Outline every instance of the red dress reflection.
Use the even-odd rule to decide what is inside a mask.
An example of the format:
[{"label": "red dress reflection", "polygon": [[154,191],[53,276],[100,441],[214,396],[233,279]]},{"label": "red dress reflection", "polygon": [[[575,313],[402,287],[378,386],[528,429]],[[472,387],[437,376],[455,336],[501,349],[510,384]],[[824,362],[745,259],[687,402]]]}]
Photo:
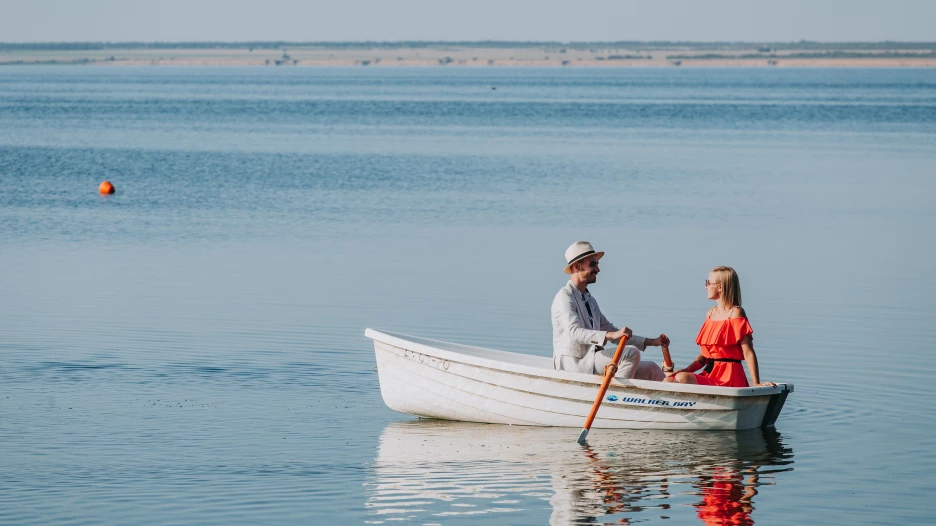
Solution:
[{"label": "red dress reflection", "polygon": [[756,492],[753,485],[744,485],[741,474],[720,468],[715,468],[715,474],[711,476],[710,481],[701,488],[702,502],[695,505],[698,517],[705,523],[711,525],[741,525],[746,526],[754,524],[751,514],[752,510],[751,499]]}]

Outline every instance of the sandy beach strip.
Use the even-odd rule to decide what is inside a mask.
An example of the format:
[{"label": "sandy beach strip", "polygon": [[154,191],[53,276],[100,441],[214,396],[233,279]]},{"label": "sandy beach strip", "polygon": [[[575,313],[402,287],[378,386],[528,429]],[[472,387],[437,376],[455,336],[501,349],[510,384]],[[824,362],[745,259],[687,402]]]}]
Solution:
[{"label": "sandy beach strip", "polygon": [[930,50],[893,48],[881,51],[820,51],[806,53],[799,51],[777,51],[763,54],[756,49],[735,49],[722,51],[683,49],[614,48],[486,47],[449,46],[417,48],[367,47],[339,48],[307,47],[259,48],[183,48],[161,49],[137,48],[114,48],[83,50],[41,50],[5,49],[0,43],[0,65],[57,65],[210,66],[264,66],[281,67],[304,66],[419,67],[642,67],[816,67],[921,68],[936,67],[936,53]]}]

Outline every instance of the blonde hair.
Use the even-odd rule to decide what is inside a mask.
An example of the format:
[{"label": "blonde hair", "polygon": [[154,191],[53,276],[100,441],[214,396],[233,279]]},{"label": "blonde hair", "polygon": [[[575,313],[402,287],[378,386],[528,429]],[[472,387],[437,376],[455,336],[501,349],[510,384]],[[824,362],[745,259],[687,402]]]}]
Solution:
[{"label": "blonde hair", "polygon": [[732,267],[724,266],[717,266],[710,271],[715,275],[716,282],[722,284],[722,296],[726,303],[738,307],[742,306],[742,301],[740,283],[738,275]]}]

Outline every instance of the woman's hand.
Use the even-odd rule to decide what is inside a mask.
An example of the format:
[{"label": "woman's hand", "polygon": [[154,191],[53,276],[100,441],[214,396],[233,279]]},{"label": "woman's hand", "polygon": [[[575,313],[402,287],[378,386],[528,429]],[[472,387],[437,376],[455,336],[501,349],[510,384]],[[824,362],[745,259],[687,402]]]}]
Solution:
[{"label": "woman's hand", "polygon": [[646,346],[669,346],[670,342],[669,338],[662,334],[659,338],[648,338],[644,341]]},{"label": "woman's hand", "polygon": [[755,387],[767,386],[772,387],[776,387],[776,383],[774,382],[755,382]]}]

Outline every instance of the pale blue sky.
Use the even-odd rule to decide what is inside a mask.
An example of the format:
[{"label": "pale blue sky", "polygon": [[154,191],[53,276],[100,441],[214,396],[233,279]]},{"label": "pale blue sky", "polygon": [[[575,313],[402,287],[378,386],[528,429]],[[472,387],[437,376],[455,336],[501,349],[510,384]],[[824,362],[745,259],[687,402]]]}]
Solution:
[{"label": "pale blue sky", "polygon": [[826,41],[936,41],[936,0],[584,0],[580,1],[516,0],[432,1],[428,0],[335,0],[331,1],[291,0],[0,0],[0,42],[70,41],[207,41],[288,40],[292,41],[411,40],[546,40],[569,41],[625,40],[693,40],[790,41],[802,39]]}]

